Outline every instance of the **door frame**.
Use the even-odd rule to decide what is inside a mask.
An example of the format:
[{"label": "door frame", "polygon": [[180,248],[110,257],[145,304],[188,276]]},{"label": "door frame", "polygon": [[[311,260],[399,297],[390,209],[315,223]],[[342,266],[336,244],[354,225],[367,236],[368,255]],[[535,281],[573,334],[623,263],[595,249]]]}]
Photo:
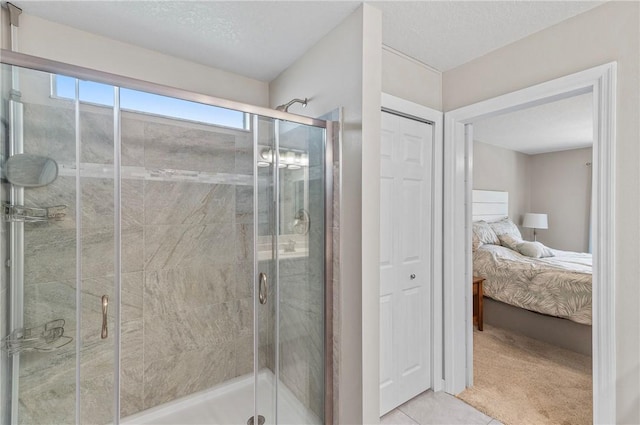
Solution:
[{"label": "door frame", "polygon": [[[444,387],[443,372],[443,312],[442,305],[443,281],[442,258],[442,232],[434,231],[443,227],[443,211],[441,207],[443,198],[443,113],[434,109],[382,92],[381,97],[382,112],[387,112],[402,116],[406,118],[428,123],[433,126],[433,138],[432,169],[431,173],[432,183],[431,214],[432,237],[430,242],[431,256],[431,327],[430,331],[431,377],[431,387],[433,391],[442,391]],[[374,331],[379,334],[379,323]],[[377,307],[379,311],[379,302]]]},{"label": "door frame", "polygon": [[472,274],[471,247],[471,199],[473,160],[472,156],[473,121],[589,92],[593,93],[593,117],[594,129],[593,152],[592,227],[594,236],[593,269],[592,331],[593,335],[593,423],[615,423],[616,390],[615,277],[615,212],[616,78],[617,62],[612,62],[483,101],[445,113],[444,178],[444,276],[449,285],[444,286],[444,334],[446,393],[457,394],[473,383],[473,363],[472,300],[469,284]]}]

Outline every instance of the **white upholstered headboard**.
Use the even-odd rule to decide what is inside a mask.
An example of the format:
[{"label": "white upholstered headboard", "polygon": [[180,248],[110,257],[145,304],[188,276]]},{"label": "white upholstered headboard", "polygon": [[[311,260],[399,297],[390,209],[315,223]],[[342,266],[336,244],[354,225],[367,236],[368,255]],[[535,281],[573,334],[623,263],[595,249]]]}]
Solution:
[{"label": "white upholstered headboard", "polygon": [[500,191],[473,190],[472,195],[472,221],[476,221],[483,220],[489,222],[496,221],[508,216],[509,214],[508,192]]}]

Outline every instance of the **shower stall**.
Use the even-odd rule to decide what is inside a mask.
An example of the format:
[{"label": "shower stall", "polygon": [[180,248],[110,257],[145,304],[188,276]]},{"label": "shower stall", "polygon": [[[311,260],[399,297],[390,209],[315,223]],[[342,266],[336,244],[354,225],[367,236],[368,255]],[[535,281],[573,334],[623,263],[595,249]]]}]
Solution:
[{"label": "shower stall", "polygon": [[316,424],[331,422],[331,372],[332,142],[334,123],[241,104],[2,50],[0,75],[2,86],[0,150],[2,212],[0,258],[2,264],[0,298],[0,424],[217,424]]}]

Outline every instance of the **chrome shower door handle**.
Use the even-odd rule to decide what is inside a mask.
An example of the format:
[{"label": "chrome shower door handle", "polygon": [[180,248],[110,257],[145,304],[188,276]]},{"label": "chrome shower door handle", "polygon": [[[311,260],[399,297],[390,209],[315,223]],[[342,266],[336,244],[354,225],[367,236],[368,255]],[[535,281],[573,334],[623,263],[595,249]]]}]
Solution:
[{"label": "chrome shower door handle", "polygon": [[102,322],[101,339],[106,339],[108,336],[107,320],[108,306],[109,297],[107,295],[103,295],[102,298]]},{"label": "chrome shower door handle", "polygon": [[259,300],[260,304],[266,304],[267,300],[267,293],[268,289],[267,284],[267,276],[265,273],[261,272],[260,274],[259,272],[259,283],[258,292]]}]

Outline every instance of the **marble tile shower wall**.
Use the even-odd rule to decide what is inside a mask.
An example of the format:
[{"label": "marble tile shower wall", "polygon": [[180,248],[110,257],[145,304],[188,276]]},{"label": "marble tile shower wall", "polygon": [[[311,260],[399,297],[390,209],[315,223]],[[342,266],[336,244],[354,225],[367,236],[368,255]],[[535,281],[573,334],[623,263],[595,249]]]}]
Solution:
[{"label": "marble tile shower wall", "polygon": [[[253,315],[252,288],[253,229],[252,188],[241,185],[143,179],[122,179],[122,335],[121,412],[122,417],[210,387],[253,371],[252,329]],[[113,308],[110,312],[110,338],[100,340],[101,315],[100,298],[104,293],[113,297],[114,201],[113,178],[81,177],[82,221],[82,265],[81,338],[53,353],[29,353],[21,356],[20,383],[20,416],[22,423],[74,423],[76,343],[80,344],[81,423],[110,423],[113,416]],[[47,187],[25,190],[25,204],[43,206],[66,204],[69,210],[65,221],[25,225],[25,326],[31,326],[62,317],[66,322],[65,333],[75,337],[76,324],[76,185],[75,178],[63,175]],[[122,165],[156,170],[163,169],[248,175],[252,173],[252,139],[249,133],[123,112],[122,123]],[[25,103],[25,151],[52,157],[61,164],[75,167],[75,122],[73,109]],[[82,163],[113,165],[113,112],[85,106],[81,113]]]}]

